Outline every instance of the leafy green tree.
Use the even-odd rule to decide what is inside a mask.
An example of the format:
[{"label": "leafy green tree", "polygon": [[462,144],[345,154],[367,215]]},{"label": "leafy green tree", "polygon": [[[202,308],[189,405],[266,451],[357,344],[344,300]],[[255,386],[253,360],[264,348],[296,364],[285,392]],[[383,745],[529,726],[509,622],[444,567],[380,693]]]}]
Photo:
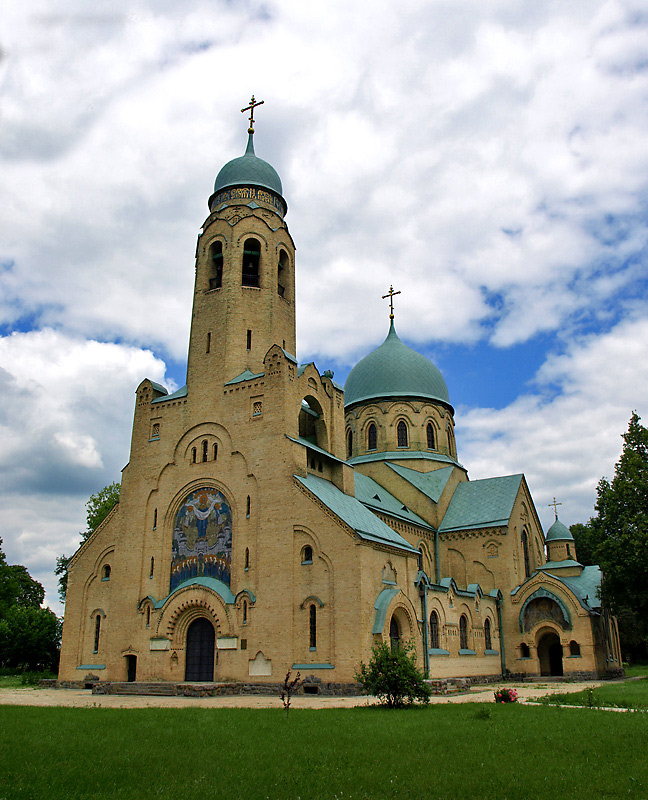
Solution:
[{"label": "leafy green tree", "polygon": [[602,477],[597,489],[596,514],[575,536],[579,561],[581,541],[585,544],[584,558],[589,558],[600,565],[603,572],[602,597],[618,618],[622,650],[626,656],[635,659],[646,659],[648,655],[648,429],[640,424],[640,417],[633,411],[627,431],[623,436],[623,449],[611,482]]},{"label": "leafy green tree", "polygon": [[2,542],[0,537],[0,617],[4,616],[10,608],[16,605],[29,608],[39,608],[44,598],[45,593],[42,585],[31,577],[25,567],[21,565],[9,565],[6,561],[6,557],[1,548]]},{"label": "leafy green tree", "polygon": [[385,642],[372,647],[372,655],[368,665],[361,662],[359,671],[355,675],[355,679],[367,693],[378,698],[391,709],[414,703],[417,699],[428,704],[432,689],[425,683],[424,675],[416,666],[414,645],[409,642],[392,649]]},{"label": "leafy green tree", "polygon": [[[114,482],[90,496],[86,504],[86,531],[81,533],[81,543],[85,542],[103,521],[115,505],[119,502],[120,483]],[[67,588],[68,566],[72,556],[57,556],[55,574],[59,577],[58,586],[58,591],[61,601],[65,602]]]},{"label": "leafy green tree", "polygon": [[589,524],[576,523],[570,526],[569,530],[574,538],[578,560],[583,566],[599,564],[595,553],[596,547],[596,543],[594,540],[591,525]]}]

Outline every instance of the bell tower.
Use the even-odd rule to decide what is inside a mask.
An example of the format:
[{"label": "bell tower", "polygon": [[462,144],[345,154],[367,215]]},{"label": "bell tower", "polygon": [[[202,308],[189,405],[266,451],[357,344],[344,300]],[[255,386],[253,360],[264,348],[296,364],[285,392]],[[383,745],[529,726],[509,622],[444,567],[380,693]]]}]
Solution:
[{"label": "bell tower", "polygon": [[247,147],[243,155],[227,163],[218,174],[209,204],[210,212],[197,241],[195,285],[187,373],[187,386],[192,395],[203,393],[203,389],[212,395],[215,388],[245,373],[257,374],[263,371],[263,358],[274,344],[295,355],[295,247],[284,219],[287,209],[279,176],[270,164],[256,156],[254,148],[254,108],[262,103],[252,98],[250,105],[241,111],[251,111]]}]

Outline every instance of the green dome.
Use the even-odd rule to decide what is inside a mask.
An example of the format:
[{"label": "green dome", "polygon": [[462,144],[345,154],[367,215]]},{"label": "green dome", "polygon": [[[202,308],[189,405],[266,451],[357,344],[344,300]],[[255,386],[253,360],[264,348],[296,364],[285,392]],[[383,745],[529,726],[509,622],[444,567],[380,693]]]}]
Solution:
[{"label": "green dome", "polygon": [[442,374],[429,359],[404,344],[397,335],[392,320],[388,335],[382,345],[362,359],[350,372],[345,384],[345,406],[387,397],[415,397],[436,401],[450,407],[448,389]]},{"label": "green dome", "polygon": [[549,529],[546,536],[546,541],[562,541],[560,540],[574,541],[571,533],[567,527],[557,519],[555,521]]},{"label": "green dome", "polygon": [[258,186],[269,189],[282,197],[282,183],[275,169],[267,162],[257,157],[254,152],[253,136],[250,132],[246,151],[243,156],[233,159],[223,166],[217,176],[214,187],[214,193],[235,185]]}]

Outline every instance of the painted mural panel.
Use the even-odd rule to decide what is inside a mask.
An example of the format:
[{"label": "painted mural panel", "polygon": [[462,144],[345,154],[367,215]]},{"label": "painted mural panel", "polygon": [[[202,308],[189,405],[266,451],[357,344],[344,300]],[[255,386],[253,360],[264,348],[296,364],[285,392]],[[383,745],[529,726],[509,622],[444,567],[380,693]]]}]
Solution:
[{"label": "painted mural panel", "polygon": [[172,546],[172,557],[170,591],[174,590],[183,581],[196,577],[211,577],[219,579],[229,586],[230,582],[232,541],[232,527],[231,510],[223,494],[212,488],[202,488],[191,493],[180,508],[175,518]]}]

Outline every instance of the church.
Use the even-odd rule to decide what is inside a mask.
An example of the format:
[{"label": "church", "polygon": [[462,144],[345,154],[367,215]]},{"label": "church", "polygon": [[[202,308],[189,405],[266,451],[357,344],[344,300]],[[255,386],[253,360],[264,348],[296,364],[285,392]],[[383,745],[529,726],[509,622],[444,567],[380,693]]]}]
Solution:
[{"label": "church", "polygon": [[580,565],[570,531],[557,519],[544,536],[524,474],[470,481],[456,449],[454,411],[445,379],[435,365],[398,338],[392,311],[385,341],[353,367],[343,388],[330,372],[296,360],[295,305],[295,246],[285,220],[287,206],[279,174],[254,152],[254,98],[251,99],[247,149],[220,169],[198,241],[186,385],[173,393],[145,378],[137,389],[130,456],[122,475],[120,501],[70,561],[59,678],[60,685],[81,685],[90,678],[104,682],[235,682],[279,685],[288,670],[301,672],[313,692],[351,691],[360,661],[368,662],[374,644],[412,642],[418,665],[430,679],[565,676],[592,678],[620,674],[621,660],[616,621],[601,604],[599,567]]}]

